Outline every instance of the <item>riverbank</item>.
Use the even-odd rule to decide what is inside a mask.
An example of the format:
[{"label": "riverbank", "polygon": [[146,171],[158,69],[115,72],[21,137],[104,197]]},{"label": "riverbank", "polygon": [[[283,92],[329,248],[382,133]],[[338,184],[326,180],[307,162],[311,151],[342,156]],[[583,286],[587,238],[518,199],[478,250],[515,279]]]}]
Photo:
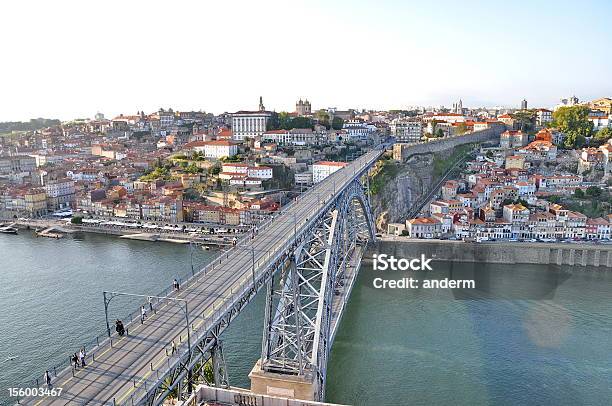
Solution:
[{"label": "riverbank", "polygon": [[389,252],[399,258],[407,258],[416,257],[422,254],[437,261],[472,262],[504,264],[526,264],[565,265],[585,267],[589,266],[612,269],[612,245],[585,243],[572,244],[554,243],[509,242],[503,241],[479,243],[447,240],[417,240],[400,237],[383,237],[370,249],[379,252]]},{"label": "riverbank", "polygon": [[182,244],[195,243],[193,244],[212,246],[227,246],[231,244],[231,240],[236,234],[225,234],[208,237],[180,231],[172,232],[157,231],[153,232],[147,232],[140,228],[107,227],[99,225],[73,224],[67,224],[65,220],[42,220],[38,219],[18,220],[12,220],[0,220],[0,224],[10,224],[20,230],[31,230],[34,232],[37,230],[54,230],[58,231],[58,238],[66,234],[71,234],[77,232],[81,232],[108,235],[126,239],[130,239],[153,242],[166,242]]}]

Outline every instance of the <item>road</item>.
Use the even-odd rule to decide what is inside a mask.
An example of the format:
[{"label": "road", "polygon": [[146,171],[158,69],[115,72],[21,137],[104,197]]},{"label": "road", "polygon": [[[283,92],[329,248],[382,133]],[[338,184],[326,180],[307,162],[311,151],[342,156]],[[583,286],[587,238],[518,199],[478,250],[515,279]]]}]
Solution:
[{"label": "road", "polygon": [[[158,370],[162,370],[176,355],[167,355],[173,341],[178,345],[186,341],[186,324],[183,312],[178,305],[169,302],[161,306],[141,324],[139,320],[128,326],[130,336],[118,337],[113,335],[112,348],[107,341],[88,354],[86,367],[73,373],[69,367],[57,374],[52,383],[55,388],[62,388],[61,395],[56,397],[24,398],[20,403],[31,405],[75,405],[79,404],[98,405],[120,404],[129,401],[135,390],[146,382],[154,379]],[[309,190],[266,225],[262,226],[254,239],[248,236],[235,247],[227,252],[220,265],[198,274],[172,295],[187,302],[192,326],[192,337],[205,330],[217,316],[216,311],[232,298],[235,292],[252,281],[252,262],[263,272],[267,261],[290,244],[295,234],[307,227],[307,223],[314,218],[325,204],[342,188],[348,185],[359,171],[370,166],[381,154],[382,150],[374,150],[364,155]],[[184,344],[178,350],[187,351]]]}]

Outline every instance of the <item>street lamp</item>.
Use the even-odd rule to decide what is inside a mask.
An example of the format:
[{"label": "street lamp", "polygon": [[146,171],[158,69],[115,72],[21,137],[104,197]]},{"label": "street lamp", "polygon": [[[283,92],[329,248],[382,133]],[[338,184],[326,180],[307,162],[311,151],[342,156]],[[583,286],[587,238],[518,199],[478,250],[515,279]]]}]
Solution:
[{"label": "street lamp", "polygon": [[[188,307],[187,301],[184,299],[174,297],[160,296],[156,296],[136,294],[121,292],[111,292],[103,291],[104,304],[105,310],[105,318],[108,336],[111,337],[110,327],[108,317],[108,307],[110,303],[115,297],[122,296],[136,297],[147,298],[155,298],[159,300],[162,299],[166,299],[173,302],[175,304],[183,311],[185,317],[187,333],[188,350],[191,354],[191,346],[190,327]],[[182,307],[179,303],[183,303]]]}]

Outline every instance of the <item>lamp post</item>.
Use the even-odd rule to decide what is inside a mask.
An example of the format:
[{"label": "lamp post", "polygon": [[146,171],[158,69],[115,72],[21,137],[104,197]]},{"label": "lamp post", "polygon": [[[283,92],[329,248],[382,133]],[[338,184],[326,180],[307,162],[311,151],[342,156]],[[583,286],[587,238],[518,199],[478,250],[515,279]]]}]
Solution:
[{"label": "lamp post", "polygon": [[[108,307],[110,303],[115,297],[122,296],[136,297],[149,298],[164,299],[171,301],[178,306],[184,313],[186,323],[188,346],[188,350],[191,355],[191,345],[190,328],[188,306],[187,301],[184,299],[174,297],[160,296],[156,296],[137,294],[121,292],[110,292],[104,291],[103,293],[105,312],[105,318],[108,336],[111,336],[109,323],[108,316]],[[181,302],[183,306],[179,305]]]}]

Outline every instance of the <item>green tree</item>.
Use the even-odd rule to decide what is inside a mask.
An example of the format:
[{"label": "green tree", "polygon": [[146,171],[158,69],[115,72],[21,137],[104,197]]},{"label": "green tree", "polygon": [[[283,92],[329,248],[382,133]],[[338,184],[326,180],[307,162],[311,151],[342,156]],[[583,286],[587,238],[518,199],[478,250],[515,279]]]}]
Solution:
[{"label": "green tree", "polygon": [[596,145],[601,145],[605,143],[611,138],[612,138],[612,128],[608,127],[607,127],[600,130],[595,134],[593,138],[595,142]]},{"label": "green tree", "polygon": [[588,196],[595,197],[599,197],[602,193],[602,191],[599,187],[595,186],[589,186],[586,190],[586,195]]},{"label": "green tree", "polygon": [[344,120],[340,117],[333,117],[332,121],[331,126],[334,130],[339,130],[343,128]]},{"label": "green tree", "polygon": [[79,216],[75,216],[71,218],[71,223],[74,224],[78,224],[76,225],[82,224],[83,220],[83,217]]},{"label": "green tree", "polygon": [[436,137],[440,138],[444,137],[444,131],[440,128],[436,130],[435,135]]},{"label": "green tree", "polygon": [[581,188],[576,188],[574,192],[574,197],[581,199],[584,198],[584,193]]},{"label": "green tree", "polygon": [[522,110],[516,112],[512,115],[514,120],[518,123],[518,126],[521,131],[528,132],[535,130],[535,124],[536,112],[533,110]]},{"label": "green tree", "polygon": [[589,110],[588,106],[568,106],[566,107],[561,107],[553,113],[553,126],[555,127],[561,132],[566,134],[566,138],[563,145],[567,148],[580,148],[586,143],[586,137],[592,136],[593,123],[588,120]]}]

